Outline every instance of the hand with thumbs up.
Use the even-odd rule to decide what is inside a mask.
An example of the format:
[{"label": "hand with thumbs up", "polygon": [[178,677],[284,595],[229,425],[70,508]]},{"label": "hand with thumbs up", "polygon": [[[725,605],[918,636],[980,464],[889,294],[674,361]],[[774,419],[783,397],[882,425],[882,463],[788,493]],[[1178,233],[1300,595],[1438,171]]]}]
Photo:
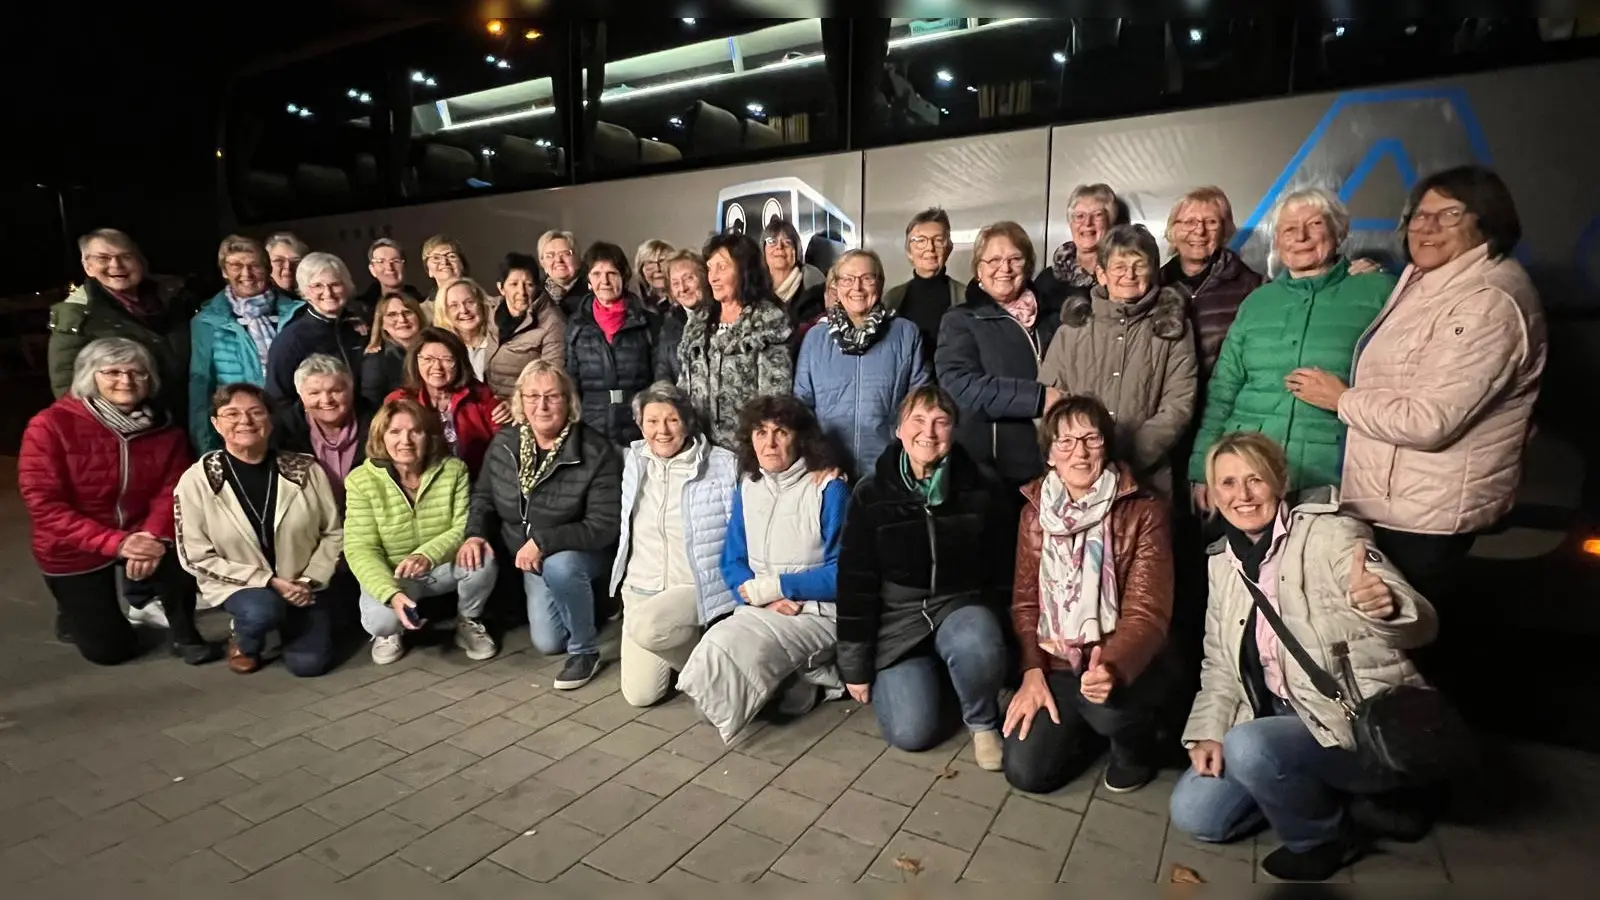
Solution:
[{"label": "hand with thumbs up", "polygon": [[1092,648],[1086,669],[1080,679],[1080,692],[1087,701],[1097,704],[1102,704],[1106,702],[1116,682],[1113,672],[1102,660],[1102,649],[1099,644]]},{"label": "hand with thumbs up", "polygon": [[1358,612],[1375,619],[1390,619],[1397,611],[1392,593],[1385,582],[1366,568],[1368,550],[1363,542],[1358,544],[1353,555],[1348,592],[1351,604]]}]

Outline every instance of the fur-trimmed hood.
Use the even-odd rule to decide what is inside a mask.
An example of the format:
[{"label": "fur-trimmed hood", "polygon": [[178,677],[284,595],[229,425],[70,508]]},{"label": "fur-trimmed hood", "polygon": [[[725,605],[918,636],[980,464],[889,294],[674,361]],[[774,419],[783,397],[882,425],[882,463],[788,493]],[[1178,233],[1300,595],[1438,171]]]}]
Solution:
[{"label": "fur-trimmed hood", "polygon": [[1179,340],[1188,333],[1186,310],[1189,293],[1180,286],[1170,285],[1152,289],[1144,298],[1130,305],[1112,302],[1104,288],[1098,285],[1089,292],[1077,292],[1067,298],[1061,313],[1061,326],[1067,328],[1081,328],[1093,317],[1118,318],[1134,321],[1149,316],[1153,335],[1166,340]]}]

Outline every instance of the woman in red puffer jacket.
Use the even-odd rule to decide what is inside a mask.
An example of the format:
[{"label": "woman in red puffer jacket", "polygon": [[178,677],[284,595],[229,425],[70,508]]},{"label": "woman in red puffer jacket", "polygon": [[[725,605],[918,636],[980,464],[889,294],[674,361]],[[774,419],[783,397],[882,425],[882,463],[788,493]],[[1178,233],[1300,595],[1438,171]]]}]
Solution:
[{"label": "woman in red puffer jacket", "polygon": [[185,431],[169,424],[167,415],[146,403],[159,387],[152,359],[143,346],[124,338],[91,341],[76,357],[71,392],[32,418],[24,432],[18,465],[19,488],[32,523],[32,552],[57,605],[57,635],[76,644],[83,657],[96,664],[115,665],[137,656],[140,642],[118,601],[120,581],[132,607],[145,606],[160,594],[170,626],[174,653],[193,665],[216,659],[220,654],[202,640],[194,625],[195,587],[171,550],[175,532],[173,489],[191,460]]},{"label": "woman in red puffer jacket", "polygon": [[490,442],[502,425],[511,421],[510,407],[496,396],[492,390],[475,376],[466,347],[454,333],[435,327],[423,329],[406,357],[404,386],[386,396],[384,400],[409,399],[438,414],[452,454],[467,465],[470,475],[475,479],[481,467]]}]

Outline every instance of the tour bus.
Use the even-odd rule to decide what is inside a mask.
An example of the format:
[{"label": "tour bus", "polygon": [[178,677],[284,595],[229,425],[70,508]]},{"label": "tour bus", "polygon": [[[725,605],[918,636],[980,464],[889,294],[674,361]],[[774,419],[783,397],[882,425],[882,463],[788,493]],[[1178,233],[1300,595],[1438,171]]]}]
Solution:
[{"label": "tour bus", "polygon": [[[823,250],[863,246],[881,253],[891,285],[909,276],[903,227],[916,211],[940,205],[953,222],[952,274],[972,277],[972,237],[984,223],[1014,219],[1032,236],[1041,266],[1068,237],[1066,199],[1078,184],[1112,184],[1133,220],[1162,235],[1172,202],[1193,186],[1218,185],[1230,196],[1240,228],[1232,244],[1256,270],[1274,272],[1264,220],[1277,197],[1308,184],[1334,189],[1354,216],[1348,252],[1396,263],[1398,217],[1408,189],[1424,174],[1471,161],[1495,167],[1514,190],[1525,229],[1517,254],[1538,283],[1550,325],[1550,357],[1517,510],[1477,541],[1465,580],[1469,595],[1440,610],[1445,648],[1484,676],[1465,701],[1482,725],[1594,748],[1600,711],[1587,652],[1600,630],[1600,497],[1590,386],[1600,381],[1600,180],[1592,177],[1600,118],[1589,114],[1600,85],[1596,19],[1054,19],[1022,18],[725,20],[678,18],[618,22],[511,20],[385,25],[367,40],[251,73],[234,84],[219,159],[235,226],[262,233],[285,228],[349,261],[362,284],[369,242],[391,236],[408,248],[410,282],[427,287],[417,249],[433,233],[456,238],[473,268],[487,273],[507,250],[529,251],[548,228],[631,247],[651,237],[696,248],[715,230],[759,228],[780,214]],[[1512,655],[1529,664],[1534,687],[1500,676]]]}]

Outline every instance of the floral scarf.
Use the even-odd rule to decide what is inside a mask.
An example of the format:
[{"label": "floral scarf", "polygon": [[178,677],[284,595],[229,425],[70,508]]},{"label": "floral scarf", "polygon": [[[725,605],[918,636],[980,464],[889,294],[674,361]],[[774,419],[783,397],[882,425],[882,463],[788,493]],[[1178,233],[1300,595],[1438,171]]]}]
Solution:
[{"label": "floral scarf", "polygon": [[849,355],[860,355],[866,353],[882,335],[886,323],[892,315],[880,301],[869,310],[864,323],[857,328],[841,305],[835,305],[828,308],[824,316],[829,334],[837,343],[842,353]]},{"label": "floral scarf", "polygon": [[1078,261],[1078,255],[1075,243],[1068,240],[1057,248],[1052,257],[1052,271],[1058,281],[1070,287],[1079,288],[1093,287],[1097,283],[1093,272],[1083,268]]},{"label": "floral scarf", "polygon": [[550,450],[539,460],[538,446],[536,438],[531,427],[525,424],[520,427],[518,461],[518,477],[521,493],[525,496],[529,495],[535,486],[552,468],[573,426],[569,422],[557,437]]},{"label": "floral scarf", "polygon": [[1035,296],[1031,290],[1024,290],[1015,299],[1008,303],[997,303],[1022,326],[1027,329],[1032,329],[1036,321],[1039,307]]},{"label": "floral scarf", "polygon": [[1103,524],[1117,493],[1118,475],[1108,468],[1081,502],[1073,500],[1055,471],[1047,472],[1041,487],[1039,520],[1043,534],[1039,581],[1040,614],[1037,637],[1040,648],[1081,670],[1086,659],[1083,650],[1115,630],[1120,605],[1114,563],[1112,533]]}]

